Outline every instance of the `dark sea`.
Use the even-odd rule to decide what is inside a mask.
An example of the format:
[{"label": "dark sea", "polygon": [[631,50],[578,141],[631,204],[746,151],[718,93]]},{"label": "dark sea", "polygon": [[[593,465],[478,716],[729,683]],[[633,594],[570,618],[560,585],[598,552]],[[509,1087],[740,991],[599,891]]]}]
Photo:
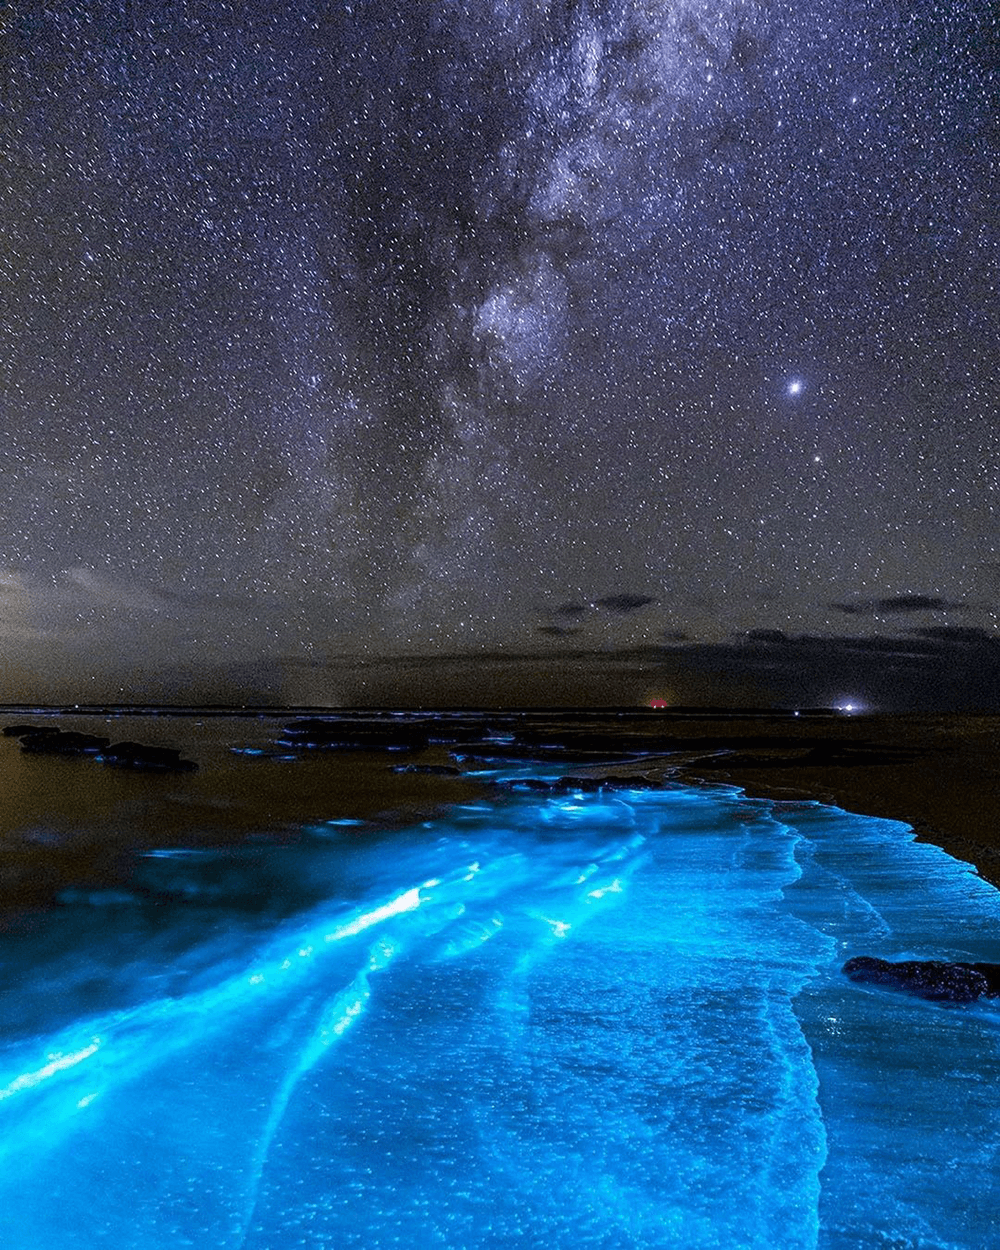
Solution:
[{"label": "dark sea", "polygon": [[[641,714],[330,713],[11,709],[0,721],[106,738],[103,744],[24,735],[0,739],[3,794],[0,876],[0,1244],[9,1250],[340,1247],[689,1247],[984,1248],[1000,1244],[1000,1010],[992,1000],[945,1004],[847,980],[840,968],[851,955],[1000,962],[1000,893],[903,825],[815,804],[749,800],[735,787],[679,785]],[[113,749],[123,740],[178,753],[142,759]]]}]

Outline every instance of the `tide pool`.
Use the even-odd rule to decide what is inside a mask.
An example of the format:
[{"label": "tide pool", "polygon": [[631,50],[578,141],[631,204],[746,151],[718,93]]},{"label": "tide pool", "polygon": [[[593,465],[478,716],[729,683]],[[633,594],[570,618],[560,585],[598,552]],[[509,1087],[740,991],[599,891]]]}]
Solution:
[{"label": "tide pool", "polygon": [[[455,807],[443,817],[371,842],[334,829],[329,840],[294,850],[297,875],[330,882],[330,898],[265,932],[235,925],[204,946],[190,975],[165,958],[144,970],[126,1006],[73,1019],[16,1039],[0,1055],[0,1242],[11,1249],[85,1247],[565,1247],[990,1247],[1000,1241],[997,1147],[1000,1142],[1000,1011],[988,1004],[944,1006],[846,981],[839,968],[851,954],[1000,961],[1000,894],[936,848],[915,842],[906,827],[813,804],[772,805],[724,787],[519,796]],[[213,854],[150,856],[154,869],[218,881]],[[128,909],[104,907],[101,942],[132,941]],[[229,867],[260,884],[258,867],[230,852]],[[85,945],[64,955],[80,979],[89,956]]]}]

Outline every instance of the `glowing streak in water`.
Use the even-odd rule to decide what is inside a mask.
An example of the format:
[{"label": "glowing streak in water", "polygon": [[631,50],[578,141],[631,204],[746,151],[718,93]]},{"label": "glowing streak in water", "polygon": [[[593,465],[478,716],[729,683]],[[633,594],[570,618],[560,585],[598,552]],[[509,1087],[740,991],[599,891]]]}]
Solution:
[{"label": "glowing streak in water", "polygon": [[257,1206],[261,1180],[271,1145],[297,1086],[302,1077],[314,1067],[331,1044],[342,1036],[361,1015],[371,995],[369,974],[385,967],[398,950],[390,941],[381,940],[371,948],[367,965],[356,976],[350,984],[330,999],[324,1007],[316,1027],[285,1074],[271,1102],[268,1118],[255,1151],[241,1244],[245,1244]]},{"label": "glowing streak in water", "polygon": [[[343,964],[331,953],[328,957],[339,988],[318,1008],[310,1007],[330,944],[346,942],[379,925],[427,908],[420,920],[401,923],[398,932],[418,941],[444,933],[444,948],[435,942],[423,957],[433,960],[464,954],[481,946],[506,927],[499,914],[479,911],[483,903],[492,909],[499,897],[512,900],[513,942],[518,940],[517,916],[532,915],[536,944],[539,918],[550,932],[546,947],[569,932],[571,922],[524,911],[522,891],[540,887],[547,895],[590,877],[597,869],[591,861],[595,848],[570,845],[554,856],[561,871],[554,877],[546,856],[531,856],[491,844],[489,859],[470,861],[464,841],[457,867],[390,896],[378,905],[337,917],[324,907],[293,928],[284,927],[247,967],[210,988],[178,998],[157,999],[107,1017],[76,1028],[30,1067],[0,1090],[0,1100],[28,1091],[65,1072],[48,1101],[38,1105],[28,1097],[21,1123],[10,1123],[0,1149],[15,1157],[23,1153],[28,1133],[46,1154],[83,1119],[76,1114],[100,1097],[116,1108],[115,1097],[187,1048],[215,1047],[215,1035],[234,1029],[238,1015],[251,1010],[254,1030],[278,1024],[291,1031],[273,1036],[297,1038],[278,1060],[277,1086],[266,1106],[266,1121],[254,1144],[241,1224],[242,1241],[250,1239],[269,1155],[301,1078],[363,1017],[372,993],[369,977],[394,958],[398,947],[385,936],[374,943],[364,964],[345,986]],[[100,1072],[79,1068],[101,1048]],[[262,1034],[265,1057],[285,1044]],[[533,957],[529,952],[518,964],[517,989]],[[573,906],[587,901],[574,890]],[[311,1020],[300,1011],[315,1011]]]},{"label": "glowing streak in water", "polygon": [[429,889],[440,884],[439,880],[433,879],[426,882],[420,887],[414,887],[399,895],[382,906],[365,913],[325,935],[324,939],[327,943],[338,941],[357,934],[384,920],[403,913],[416,910],[424,900],[421,896],[421,889]]},{"label": "glowing streak in water", "polygon": [[78,1065],[97,1052],[101,1044],[100,1039],[95,1039],[90,1045],[70,1054],[55,1056],[43,1067],[32,1072],[22,1074],[4,1088],[0,1089],[0,1101],[16,1094],[35,1087],[59,1073]]},{"label": "glowing streak in water", "polygon": [[611,893],[622,893],[622,885],[620,880],[616,878],[611,883],[604,887],[600,887],[588,892],[587,897],[597,900],[602,898]]},{"label": "glowing streak in water", "polygon": [[[104,1046],[111,1074],[108,1078],[118,1084],[134,1078],[205,1032],[223,1029],[232,1012],[246,1006],[250,987],[259,993],[268,991],[275,983],[289,985],[289,975],[303,975],[313,953],[313,945],[300,934],[294,947],[295,958],[276,956],[263,967],[181,1000],[157,1000],[103,1021],[99,1027],[109,1035],[95,1037],[84,1046],[46,1055],[46,1063],[19,1074],[0,1088],[0,1102],[34,1090],[60,1074],[72,1072]],[[386,903],[357,915],[323,936],[329,944],[354,936],[392,917],[417,910],[429,897],[423,892],[441,883],[433,878],[393,897]],[[352,1010],[339,1028],[328,1022],[328,1026],[339,1037],[360,1011],[360,1007]],[[95,1099],[99,1090],[74,1100],[71,1106],[83,1108]],[[155,1029],[155,1043],[139,1040],[145,1028]],[[9,1134],[2,1140],[2,1149],[12,1148],[16,1140]]]}]

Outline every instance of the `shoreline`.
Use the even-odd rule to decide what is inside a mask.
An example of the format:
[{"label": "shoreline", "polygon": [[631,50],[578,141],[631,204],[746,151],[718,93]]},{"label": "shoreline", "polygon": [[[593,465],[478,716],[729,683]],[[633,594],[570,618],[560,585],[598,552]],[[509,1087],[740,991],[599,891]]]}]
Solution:
[{"label": "shoreline", "polygon": [[[912,827],[918,841],[934,843],[954,858],[970,864],[981,878],[1000,889],[1000,722],[1000,717],[934,716],[907,716],[852,717],[850,724],[859,747],[856,759],[808,759],[810,746],[822,746],[828,726],[803,726],[802,752],[797,759],[794,748],[759,749],[755,760],[726,747],[713,759],[694,758],[681,763],[674,775],[677,780],[694,784],[719,782],[740,787],[748,797],[790,802],[808,800],[835,806],[856,814],[894,820]],[[895,760],[879,755],[880,750],[899,752]],[[837,724],[838,737],[846,726]]]},{"label": "shoreline", "polygon": [[[274,755],[274,722],[289,715],[255,710],[253,730],[238,710],[233,717],[248,727],[238,735],[222,734],[219,719],[151,710],[141,734],[146,742],[175,745],[208,768],[180,779],[124,773],[87,761],[23,755],[9,738],[3,754],[9,799],[0,835],[7,851],[9,881],[5,893],[49,894],[61,860],[72,876],[118,879],[121,867],[116,854],[152,845],[234,845],[266,828],[281,840],[296,840],[304,826],[339,817],[377,829],[410,824],[458,803],[491,798],[497,791],[460,767],[462,758],[483,751],[529,759],[551,761],[566,776],[646,774],[652,781],[736,785],[750,797],[782,802],[812,800],[861,815],[894,820],[912,827],[918,840],[933,843],[1000,889],[1000,716],[977,714],[884,714],[820,715],[713,709],[655,713],[648,709],[448,712],[327,711],[322,720],[377,722],[404,736],[415,732],[417,721],[435,722],[433,736],[412,744],[413,754],[392,755],[375,742],[361,752],[300,751],[292,764],[232,754],[238,741],[258,743]],[[49,709],[32,717],[112,734],[113,716]],[[139,834],[134,817],[165,799],[170,827]],[[411,761],[416,768],[397,772],[390,765]]]}]

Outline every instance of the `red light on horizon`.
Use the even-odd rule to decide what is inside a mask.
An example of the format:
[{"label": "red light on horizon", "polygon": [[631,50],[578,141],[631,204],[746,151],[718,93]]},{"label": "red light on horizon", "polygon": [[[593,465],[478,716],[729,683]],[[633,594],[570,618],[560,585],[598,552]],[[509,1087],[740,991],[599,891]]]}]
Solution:
[{"label": "red light on horizon", "polygon": [[664,709],[670,706],[668,700],[660,698],[656,698],[649,700],[648,706],[653,709]]}]

